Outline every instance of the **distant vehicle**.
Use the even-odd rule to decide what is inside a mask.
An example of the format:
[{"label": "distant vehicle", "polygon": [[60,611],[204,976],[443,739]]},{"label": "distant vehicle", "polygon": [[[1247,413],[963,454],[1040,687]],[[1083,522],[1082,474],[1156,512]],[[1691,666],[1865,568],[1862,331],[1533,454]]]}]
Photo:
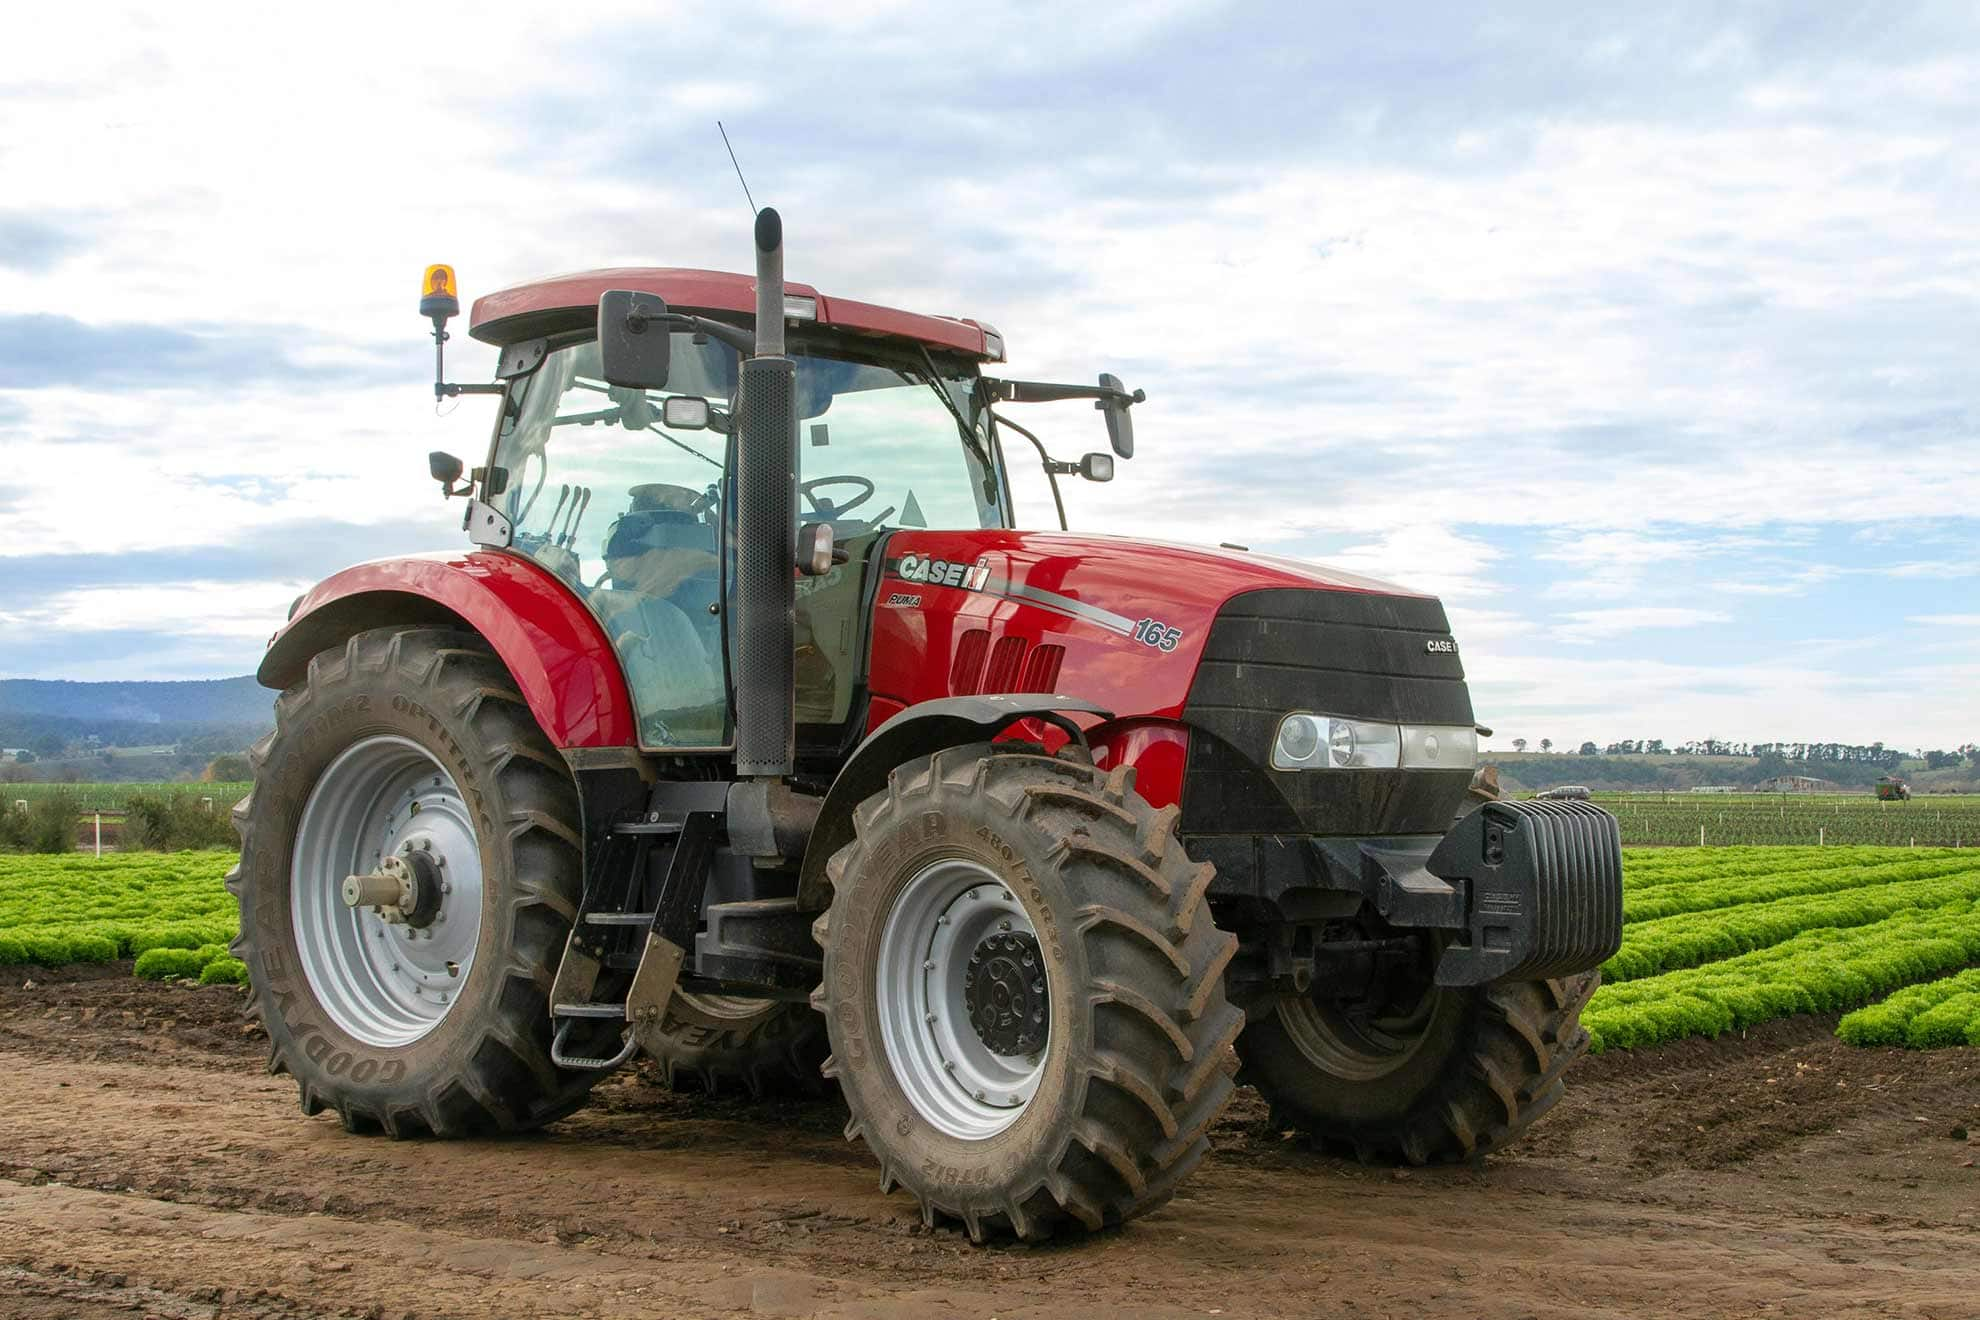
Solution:
[{"label": "distant vehicle", "polygon": [[1880,778],[1875,787],[1876,798],[1881,801],[1905,801],[1911,799],[1912,793],[1908,784],[1902,778],[1887,775]]},{"label": "distant vehicle", "polygon": [[1578,785],[1565,785],[1551,788],[1538,793],[1536,797],[1543,799],[1561,799],[1588,800],[1593,796],[1589,787]]}]

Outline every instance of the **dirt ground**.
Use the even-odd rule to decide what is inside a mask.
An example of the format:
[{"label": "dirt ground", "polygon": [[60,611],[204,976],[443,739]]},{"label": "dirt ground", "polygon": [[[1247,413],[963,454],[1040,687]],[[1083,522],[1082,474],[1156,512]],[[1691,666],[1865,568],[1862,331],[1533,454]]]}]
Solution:
[{"label": "dirt ground", "polygon": [[240,991],[142,984],[122,969],[8,970],[0,982],[0,1315],[24,1317],[665,1316],[1026,1317],[1313,1316],[1375,1317],[1980,1316],[1980,1051],[1862,1051],[1832,1040],[1832,1019],[1783,1022],[1740,1039],[1605,1056],[1578,1064],[1567,1100],[1518,1149],[1475,1169],[1400,1172],[1331,1159],[1267,1128],[1263,1104],[1246,1091],[1215,1135],[1216,1152],[1168,1207],[1118,1232],[1049,1248],[972,1248],[957,1231],[923,1231],[906,1195],[882,1196],[866,1152],[843,1141],[837,1103],[755,1105],[729,1098],[671,1097],[638,1072],[608,1082],[592,1108],[527,1140],[448,1143],[347,1136],[331,1117],[302,1118],[291,1080],[262,1072],[263,1040],[240,1021]]}]

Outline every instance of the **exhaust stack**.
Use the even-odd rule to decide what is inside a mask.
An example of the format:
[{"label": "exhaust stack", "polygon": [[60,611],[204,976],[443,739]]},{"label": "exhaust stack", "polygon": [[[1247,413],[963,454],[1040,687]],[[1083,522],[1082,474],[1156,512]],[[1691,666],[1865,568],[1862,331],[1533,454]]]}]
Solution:
[{"label": "exhaust stack", "polygon": [[735,582],[729,640],[736,712],[735,761],[740,776],[780,779],[795,768],[794,686],[797,442],[796,365],[785,353],[782,225],[777,211],[765,207],[756,217],[757,312],[755,356],[742,364],[737,428]]}]

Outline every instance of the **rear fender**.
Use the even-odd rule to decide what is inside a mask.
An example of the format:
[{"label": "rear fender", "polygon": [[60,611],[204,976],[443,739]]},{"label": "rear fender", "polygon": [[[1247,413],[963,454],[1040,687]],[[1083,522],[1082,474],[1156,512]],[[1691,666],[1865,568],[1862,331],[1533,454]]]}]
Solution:
[{"label": "rear fender", "polygon": [[504,662],[544,733],[561,749],[633,746],[636,740],[636,720],[619,662],[602,627],[567,585],[528,559],[506,552],[479,551],[376,561],[347,569],[323,581],[301,598],[287,623],[274,635],[256,675],[262,685],[282,691],[305,677],[311,657],[369,629],[394,626],[461,626],[478,633]]},{"label": "rear fender", "polygon": [[1070,724],[1066,714],[1077,712],[1109,719],[1111,712],[1085,701],[1055,694],[1025,694],[957,696],[923,702],[896,713],[863,741],[836,776],[824,800],[802,862],[798,894],[799,910],[822,910],[831,898],[824,870],[831,856],[853,838],[853,811],[862,801],[885,788],[892,770],[908,761],[948,747],[989,740],[1021,719],[1041,718],[1063,728]]}]

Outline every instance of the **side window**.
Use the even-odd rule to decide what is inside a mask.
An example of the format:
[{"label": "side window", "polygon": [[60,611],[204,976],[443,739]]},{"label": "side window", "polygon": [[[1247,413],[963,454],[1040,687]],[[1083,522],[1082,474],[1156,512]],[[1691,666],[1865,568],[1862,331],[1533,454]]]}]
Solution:
[{"label": "side window", "polygon": [[512,548],[532,557],[567,583],[601,621],[617,650],[639,717],[641,743],[655,747],[719,746],[727,742],[727,695],[717,605],[720,589],[719,531],[725,452],[723,438],[710,430],[671,432],[660,424],[664,399],[673,394],[700,395],[726,411],[734,390],[734,355],[719,345],[694,345],[687,335],[675,335],[668,391],[648,392],[611,387],[600,376],[595,344],[576,345],[550,354],[528,385],[519,416],[498,443],[498,462],[509,469],[508,512],[516,529]]}]

